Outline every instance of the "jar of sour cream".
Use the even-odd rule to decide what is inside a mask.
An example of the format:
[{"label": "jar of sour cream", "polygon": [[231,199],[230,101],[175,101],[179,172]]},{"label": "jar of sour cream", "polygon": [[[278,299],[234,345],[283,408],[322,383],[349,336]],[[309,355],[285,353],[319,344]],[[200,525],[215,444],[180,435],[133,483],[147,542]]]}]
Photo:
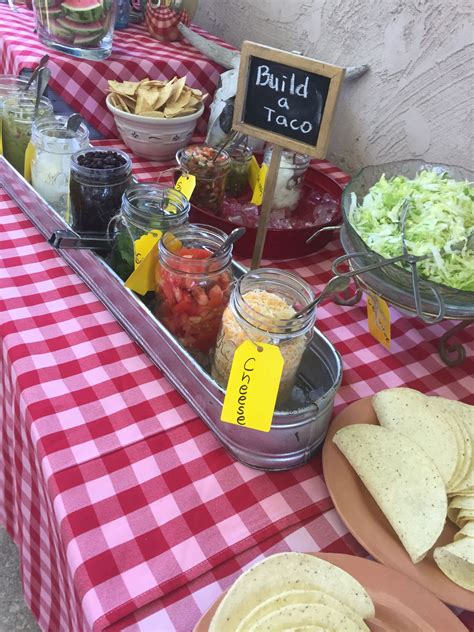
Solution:
[{"label": "jar of sour cream", "polygon": [[[296,153],[289,150],[282,150],[281,159],[276,182],[272,205],[272,211],[277,211],[284,210],[290,213],[297,208],[302,193],[304,178],[310,163],[310,158],[306,155]],[[269,165],[271,160],[272,152],[272,148],[268,147],[265,152],[264,159],[265,164]]]},{"label": "jar of sour cream", "polygon": [[68,221],[69,197],[69,185],[71,158],[72,154],[84,148],[89,146],[89,131],[83,122],[76,132],[66,131],[68,116],[50,116],[38,119],[33,123],[31,139],[35,149],[31,167],[32,186],[56,211]]}]

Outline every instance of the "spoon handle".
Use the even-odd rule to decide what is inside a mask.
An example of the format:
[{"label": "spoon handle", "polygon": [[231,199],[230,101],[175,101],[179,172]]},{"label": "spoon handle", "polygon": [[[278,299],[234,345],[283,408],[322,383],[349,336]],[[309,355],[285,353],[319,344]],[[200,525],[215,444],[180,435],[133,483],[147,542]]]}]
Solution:
[{"label": "spoon handle", "polygon": [[37,77],[40,69],[46,66],[49,60],[49,55],[45,54],[41,59],[38,64],[34,69],[24,89],[25,93],[28,90]]}]

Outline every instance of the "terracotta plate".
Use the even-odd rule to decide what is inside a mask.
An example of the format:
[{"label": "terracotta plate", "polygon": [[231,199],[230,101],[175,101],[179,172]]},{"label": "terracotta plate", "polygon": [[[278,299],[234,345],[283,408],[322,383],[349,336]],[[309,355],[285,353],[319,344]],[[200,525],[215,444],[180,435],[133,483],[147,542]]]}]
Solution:
[{"label": "terracotta plate", "polygon": [[[466,628],[450,610],[425,589],[405,576],[381,564],[358,557],[344,554],[326,553],[319,553],[315,555],[345,570],[358,580],[368,591],[375,605],[376,617],[368,622],[371,632],[433,632],[437,631],[466,632]],[[212,618],[223,596],[221,596],[203,616],[195,627],[193,632],[207,632]]]},{"label": "terracotta plate", "polygon": [[[350,405],[332,421],[323,448],[323,470],[326,483],[337,511],[349,530],[363,547],[377,560],[407,575],[428,589],[444,602],[471,611],[474,600],[474,594],[451,581],[443,574],[434,561],[430,551],[423,561],[414,565],[388,521],[379,508],[352,467],[332,441],[333,437],[337,430],[348,425],[360,423],[378,424],[369,396]],[[458,528],[447,519],[445,527],[435,546],[451,543]]]}]

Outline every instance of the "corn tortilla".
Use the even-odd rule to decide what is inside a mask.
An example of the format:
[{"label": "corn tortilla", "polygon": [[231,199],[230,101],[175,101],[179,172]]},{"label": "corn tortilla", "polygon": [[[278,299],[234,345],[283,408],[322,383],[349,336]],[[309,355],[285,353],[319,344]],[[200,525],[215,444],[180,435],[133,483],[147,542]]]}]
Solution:
[{"label": "corn tortilla", "polygon": [[446,576],[454,582],[467,590],[474,591],[474,539],[465,537],[445,546],[436,548],[433,555],[435,562]]},{"label": "corn tortilla", "polygon": [[236,630],[240,621],[262,602],[276,594],[296,588],[306,590],[322,590],[356,612],[362,618],[374,617],[374,608],[371,598],[361,584],[349,574],[333,564],[313,556],[300,553],[280,553],[269,557],[258,563],[242,574],[234,583],[220,604],[210,624],[209,632],[221,632],[225,630]]},{"label": "corn tortilla", "polygon": [[420,562],[435,543],[444,527],[447,511],[447,499],[444,483],[434,463],[416,443],[404,435],[381,426],[366,424],[354,424],[341,429],[335,434],[333,441],[346,457],[392,526],[414,563]]},{"label": "corn tortilla", "polygon": [[329,607],[319,604],[294,604],[277,609],[267,615],[252,627],[248,629],[248,632],[279,632],[296,623],[299,626],[306,626],[314,624],[320,625],[327,630],[334,630],[348,632],[356,632],[361,629],[350,619],[340,612]]}]

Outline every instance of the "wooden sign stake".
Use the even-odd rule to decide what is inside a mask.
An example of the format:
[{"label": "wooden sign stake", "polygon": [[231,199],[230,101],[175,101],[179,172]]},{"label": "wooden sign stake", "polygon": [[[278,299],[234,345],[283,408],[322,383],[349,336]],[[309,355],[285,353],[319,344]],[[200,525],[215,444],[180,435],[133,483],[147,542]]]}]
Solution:
[{"label": "wooden sign stake", "polygon": [[259,268],[263,252],[274,195],[278,173],[280,165],[282,150],[282,146],[274,145],[272,148],[272,154],[270,163],[265,182],[261,213],[260,215],[255,245],[252,258],[251,269]]}]

